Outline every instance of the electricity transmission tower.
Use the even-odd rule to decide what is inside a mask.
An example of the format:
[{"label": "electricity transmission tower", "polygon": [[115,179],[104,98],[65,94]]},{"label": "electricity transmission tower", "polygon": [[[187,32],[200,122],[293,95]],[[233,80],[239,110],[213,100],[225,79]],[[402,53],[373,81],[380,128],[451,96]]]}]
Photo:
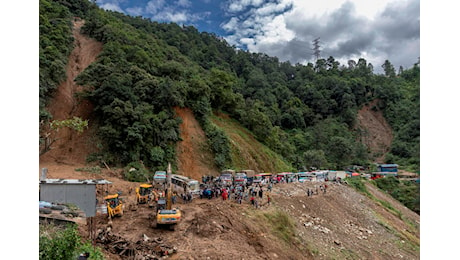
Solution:
[{"label": "electricity transmission tower", "polygon": [[315,56],[316,62],[319,58],[320,60],[320,48],[319,50],[320,46],[319,44],[320,40],[320,37],[317,38],[312,41],[313,43],[313,48],[312,50],[314,51],[313,55]]}]

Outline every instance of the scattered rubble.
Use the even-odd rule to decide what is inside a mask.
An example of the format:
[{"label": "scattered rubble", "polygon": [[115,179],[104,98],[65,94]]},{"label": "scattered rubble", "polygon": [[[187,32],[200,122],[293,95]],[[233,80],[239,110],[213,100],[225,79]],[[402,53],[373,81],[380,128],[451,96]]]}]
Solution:
[{"label": "scattered rubble", "polygon": [[134,242],[129,241],[121,236],[117,235],[112,232],[105,229],[100,229],[97,234],[96,241],[97,244],[103,246],[109,253],[116,254],[122,257],[133,257],[140,260],[159,259],[162,257],[171,255],[177,252],[177,248],[173,246],[168,244],[160,238],[151,239],[144,234],[143,237]]}]

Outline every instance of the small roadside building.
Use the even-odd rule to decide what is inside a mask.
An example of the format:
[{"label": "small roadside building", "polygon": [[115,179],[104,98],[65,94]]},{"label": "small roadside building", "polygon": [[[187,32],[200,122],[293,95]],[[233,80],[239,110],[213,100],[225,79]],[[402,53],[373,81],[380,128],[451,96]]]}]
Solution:
[{"label": "small roadside building", "polygon": [[112,184],[109,181],[101,179],[41,179],[39,183],[40,187],[39,196],[39,200],[59,204],[66,204],[70,203],[77,206],[85,213],[86,217],[92,217],[96,215],[96,185],[101,184]]}]

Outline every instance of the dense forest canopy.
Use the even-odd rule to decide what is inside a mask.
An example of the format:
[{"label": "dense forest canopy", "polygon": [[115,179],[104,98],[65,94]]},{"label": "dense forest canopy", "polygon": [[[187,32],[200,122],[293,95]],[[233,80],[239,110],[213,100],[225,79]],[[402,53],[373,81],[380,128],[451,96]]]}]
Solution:
[{"label": "dense forest canopy", "polygon": [[164,168],[175,159],[175,145],[180,139],[179,129],[180,119],[175,116],[173,107],[190,107],[206,132],[218,168],[232,167],[229,140],[223,131],[211,122],[210,115],[217,111],[226,113],[252,132],[258,140],[283,157],[293,168],[280,170],[303,170],[313,167],[340,169],[353,164],[370,165],[374,158],[367,147],[359,141],[362,133],[356,128],[358,110],[370,101],[379,100],[374,110],[381,110],[394,131],[395,138],[386,157],[387,162],[396,163],[411,170],[419,171],[420,101],[420,72],[418,63],[410,68],[399,68],[398,73],[388,59],[383,65],[384,75],[374,74],[374,66],[362,58],[356,61],[350,60],[345,66],[331,57],[304,65],[281,62],[275,57],[237,49],[215,34],[202,32],[191,26],[180,26],[174,23],[160,23],[141,17],[133,17],[111,11],[105,11],[88,1],[40,0],[40,120],[52,119],[45,107],[47,100],[65,76],[64,70],[68,55],[72,47],[71,20],[75,15],[85,20],[82,32],[103,43],[103,50],[96,61],[77,77],[77,84],[88,87],[85,95],[94,105],[102,151],[89,157],[120,165],[141,161],[150,168]]}]

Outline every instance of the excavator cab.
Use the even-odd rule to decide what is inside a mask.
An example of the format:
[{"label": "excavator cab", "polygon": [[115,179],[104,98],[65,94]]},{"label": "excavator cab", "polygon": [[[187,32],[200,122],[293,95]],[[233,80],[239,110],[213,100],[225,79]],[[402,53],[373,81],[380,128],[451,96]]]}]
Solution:
[{"label": "excavator cab", "polygon": [[107,206],[107,212],[110,218],[114,217],[115,216],[122,216],[123,214],[122,201],[119,197],[119,194],[115,194],[113,195],[109,195],[103,198],[106,202]]},{"label": "excavator cab", "polygon": [[151,194],[152,194],[153,186],[152,184],[139,184],[141,185],[137,188],[136,189],[136,195],[137,203],[140,204],[144,204],[149,202]]},{"label": "excavator cab", "polygon": [[157,201],[157,211],[159,211],[165,209],[166,209],[166,198],[162,197],[163,198],[159,198]]},{"label": "excavator cab", "polygon": [[168,226],[170,230],[174,230],[181,220],[182,216],[181,211],[177,208],[172,208],[171,197],[172,195],[169,189],[166,193],[166,197],[161,197],[157,200],[156,215],[152,223],[152,227],[156,228],[159,226]]}]

